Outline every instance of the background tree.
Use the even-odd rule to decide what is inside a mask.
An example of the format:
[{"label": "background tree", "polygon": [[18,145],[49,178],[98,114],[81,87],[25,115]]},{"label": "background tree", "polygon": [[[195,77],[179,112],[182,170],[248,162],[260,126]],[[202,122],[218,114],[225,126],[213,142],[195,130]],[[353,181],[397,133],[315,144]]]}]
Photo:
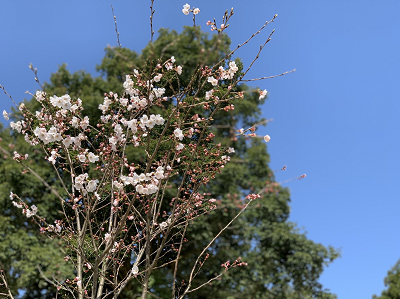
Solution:
[{"label": "background tree", "polygon": [[[240,84],[238,91],[244,91],[244,98],[235,102],[235,110],[221,111],[215,121],[213,131],[220,142],[235,148],[236,154],[217,178],[204,188],[204,192],[211,193],[218,201],[219,209],[196,220],[189,228],[187,242],[180,263],[182,270],[178,274],[178,281],[184,280],[198,255],[211,238],[237,214],[244,203],[240,200],[251,191],[255,192],[264,189],[263,196],[222,235],[209,251],[211,257],[196,278],[199,286],[220,272],[222,263],[239,256],[250,265],[246,268],[234,269],[219,280],[214,281],[197,292],[188,294],[188,298],[209,298],[210,294],[216,298],[335,298],[317,282],[323,268],[337,257],[337,252],[331,247],[327,248],[308,239],[294,224],[287,221],[289,216],[289,191],[274,181],[274,176],[268,165],[269,159],[264,142],[259,138],[241,139],[236,137],[236,130],[242,127],[246,128],[263,123],[260,107],[264,100],[259,100],[259,91]],[[0,191],[2,204],[6,213],[0,220],[1,235],[8,237],[1,243],[2,249],[0,257],[10,278],[12,289],[31,289],[36,291],[25,293],[24,298],[53,298],[55,289],[42,279],[56,273],[62,278],[70,270],[63,262],[54,242],[37,233],[37,228],[30,225],[24,216],[11,216],[11,202],[8,198],[9,189],[18,192],[25,198],[39,203],[47,219],[56,219],[58,210],[50,207],[56,202],[54,197],[35,176],[25,177],[22,181],[21,170],[5,151],[13,152],[14,146],[20,153],[29,151],[21,137],[11,136],[8,130],[1,130],[4,157],[0,162],[1,179]],[[210,38],[197,27],[186,27],[180,35],[176,31],[160,30],[157,40],[145,48],[140,55],[126,48],[107,48],[105,57],[97,69],[102,76],[94,78],[88,73],[81,71],[71,74],[63,64],[50,78],[50,82],[45,84],[45,89],[48,94],[62,95],[67,93],[76,98],[81,98],[87,114],[94,123],[101,117],[98,106],[103,100],[103,93],[111,90],[122,92],[121,84],[134,68],[145,68],[157,58],[175,56],[178,64],[183,65],[182,84],[186,84],[195,68],[200,65],[212,65],[229,53],[230,40],[225,34],[219,38],[215,35]],[[156,271],[151,279],[151,292],[162,298],[170,298],[173,266]],[[37,150],[33,154],[37,155],[37,165],[31,165],[50,184],[53,180],[50,166],[43,162],[43,154]],[[119,297],[132,298],[139,293],[141,286],[132,282]],[[30,101],[25,103],[34,112],[36,101]],[[230,122],[229,126],[219,125]],[[132,149],[132,157],[136,154]]]},{"label": "background tree", "polygon": [[373,299],[400,299],[400,260],[399,260],[388,273],[384,280],[384,284],[388,288],[382,292],[380,296],[373,295]]}]

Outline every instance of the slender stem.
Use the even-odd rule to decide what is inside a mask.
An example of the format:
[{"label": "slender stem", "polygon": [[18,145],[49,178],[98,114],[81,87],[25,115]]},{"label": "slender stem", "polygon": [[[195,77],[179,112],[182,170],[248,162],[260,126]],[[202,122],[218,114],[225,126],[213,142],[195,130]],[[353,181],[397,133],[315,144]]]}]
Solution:
[{"label": "slender stem", "polygon": [[285,75],[291,73],[295,72],[296,70],[297,69],[292,69],[294,70],[284,72],[276,75],[268,76],[257,78],[242,80],[239,81],[241,82],[245,82],[256,81],[268,79],[274,78]]},{"label": "slender stem", "polygon": [[117,41],[120,49],[121,47],[122,49],[122,47],[120,43],[119,37],[119,33],[117,27],[117,20],[115,15],[114,12],[113,6],[111,5],[113,16],[114,21],[115,25],[115,30],[117,37]]},{"label": "slender stem", "polygon": [[[119,287],[117,289],[116,294],[119,295],[123,289],[124,289],[126,285],[134,275],[132,271],[131,270],[125,280],[121,282]],[[144,248],[142,248],[137,255],[136,259],[132,267],[133,268],[138,266],[140,262],[145,251]]]},{"label": "slender stem", "polygon": [[[97,294],[97,297],[101,296],[104,287],[106,270],[107,270],[107,264],[106,260],[108,256],[104,255],[100,262],[102,265],[100,280],[99,286]],[[113,229],[112,224],[113,226],[113,218],[114,212],[113,210],[114,192],[113,188],[114,184],[112,183],[111,193],[110,214],[109,221],[108,234],[112,234]],[[108,242],[112,243],[114,236],[112,236]],[[114,177],[114,172],[113,170],[112,177]],[[110,244],[107,246],[105,247],[110,247]]]},{"label": "slender stem", "polygon": [[0,285],[4,285],[5,289],[7,290],[7,294],[4,293],[0,294],[1,295],[8,295],[6,296],[12,299],[14,299],[13,294],[12,296],[11,290],[7,282],[3,269],[0,269],[0,277],[3,283],[1,284]]},{"label": "slender stem", "polygon": [[[246,210],[249,205],[253,200],[254,199],[250,199],[249,201],[237,215],[222,229],[219,232],[209,243],[203,250],[199,255],[197,258],[190,274],[190,279],[189,277],[188,285],[185,291],[179,299],[183,299],[185,296],[190,290],[191,284],[194,277],[194,272],[196,267],[200,260],[200,259],[206,251],[215,241],[237,218]],[[262,191],[258,192],[261,193],[261,192]]]},{"label": "slender stem", "polygon": [[[75,213],[77,226],[78,234],[78,245],[79,243],[77,250],[77,271],[79,279],[83,280],[82,271],[83,266],[82,262],[83,248],[83,233],[81,227],[79,215],[79,212],[75,208]],[[79,299],[83,299],[83,294],[82,283],[78,285]]]},{"label": "slender stem", "polygon": [[183,241],[186,233],[187,227],[189,222],[186,222],[185,225],[184,231],[182,235],[179,247],[178,252],[175,263],[174,269],[173,282],[172,295],[172,299],[174,299],[176,298],[175,294],[176,284],[176,278],[178,269],[178,265],[181,252],[183,244]]},{"label": "slender stem", "polygon": [[148,291],[148,285],[149,279],[151,274],[150,263],[151,237],[150,226],[151,228],[150,215],[150,211],[147,211],[147,216],[146,235],[146,243],[145,247],[146,255],[145,259],[146,263],[146,271],[145,275],[144,282],[141,299],[146,299],[147,289]]},{"label": "slender stem", "polygon": [[152,44],[154,35],[153,24],[153,18],[155,10],[153,9],[154,1],[155,0],[151,0],[151,5],[150,7],[151,13],[150,17],[151,37],[150,41]]},{"label": "slender stem", "polygon": [[[83,246],[84,240],[83,241],[84,237],[81,227],[81,223],[79,215],[78,209],[74,209],[75,213],[77,229],[78,238],[77,243],[78,243],[77,254],[77,263],[76,268],[78,276],[82,283],[78,285],[78,287],[79,299],[83,299],[83,287],[82,289],[83,281],[83,268],[82,257],[84,254]],[[74,175],[73,164],[70,156],[68,150],[66,155],[70,169],[71,179],[71,183],[72,187],[71,194],[75,194],[74,179]]]},{"label": "slender stem", "polygon": [[257,54],[253,61],[252,61],[247,69],[241,76],[238,81],[239,83],[241,80],[248,72],[252,67],[255,62],[259,57],[261,52],[269,41],[271,40],[271,37],[275,31],[275,28],[270,34],[266,41],[265,41],[263,45],[261,45]]}]

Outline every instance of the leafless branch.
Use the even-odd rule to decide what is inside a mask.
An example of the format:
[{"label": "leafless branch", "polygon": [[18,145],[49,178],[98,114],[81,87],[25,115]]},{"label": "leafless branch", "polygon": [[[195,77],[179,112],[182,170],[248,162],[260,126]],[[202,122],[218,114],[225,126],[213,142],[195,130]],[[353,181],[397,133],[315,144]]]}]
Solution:
[{"label": "leafless branch", "polygon": [[182,235],[179,246],[177,257],[175,263],[173,279],[173,284],[172,295],[174,299],[175,297],[176,279],[178,269],[178,265],[181,252],[183,244],[183,242],[186,232],[188,224],[188,222],[186,222],[183,234]]},{"label": "leafless branch", "polygon": [[240,77],[238,81],[239,83],[241,80],[248,72],[252,67],[255,62],[259,57],[261,52],[269,41],[271,40],[271,37],[275,31],[275,29],[273,29],[266,41],[260,47],[258,52],[256,56],[250,64],[247,69]]},{"label": "leafless branch", "polygon": [[153,26],[153,18],[155,11],[153,8],[154,2],[154,0],[151,0],[151,4],[150,8],[151,12],[150,19],[151,35],[150,43],[151,42],[153,42],[153,38],[155,31],[154,33]]},{"label": "leafless branch", "polygon": [[14,296],[13,296],[10,288],[7,282],[6,275],[5,277],[4,271],[4,267],[0,262],[0,278],[2,282],[1,281],[0,286],[4,286],[4,287],[7,291],[7,293],[1,293],[0,295],[4,295],[10,298],[10,299],[14,299]]},{"label": "leafless branch", "polygon": [[122,47],[120,43],[119,37],[119,33],[117,27],[117,21],[116,17],[114,13],[113,5],[111,5],[113,16],[114,21],[115,25],[115,30],[117,37],[117,41],[120,49]]},{"label": "leafless branch", "polygon": [[228,54],[218,63],[215,65],[217,66],[221,64],[225,59],[231,57],[237,50],[245,45],[252,39],[257,35],[268,25],[273,22],[278,15],[276,14],[270,21],[266,21],[262,27],[256,32],[251,35],[246,41],[241,44],[240,44],[233,50]]},{"label": "leafless branch", "polygon": [[35,80],[39,85],[42,91],[44,89],[43,85],[40,83],[37,72],[37,68],[33,68],[33,66],[30,62],[29,67],[33,72],[35,76],[34,80],[35,78]]},{"label": "leafless branch", "polygon": [[261,80],[274,78],[285,75],[291,73],[295,72],[296,70],[297,69],[292,69],[294,70],[284,72],[280,74],[269,76],[257,78],[242,80],[244,79],[240,80],[240,82],[244,82],[257,81]]},{"label": "leafless branch", "polygon": [[[254,199],[250,199],[249,201],[240,211],[225,227],[221,229],[218,233],[209,243],[198,256],[193,267],[189,278],[188,285],[185,291],[179,299],[183,299],[185,296],[190,290],[191,284],[193,280],[194,276],[194,272],[196,267],[204,253],[205,253],[215,241],[242,213],[246,210],[249,205],[253,200]],[[262,193],[264,189],[258,193],[258,194]]]},{"label": "leafless branch", "polygon": [[0,88],[4,90],[3,91],[11,100],[17,108],[19,107],[14,100],[10,94],[9,95],[7,91],[6,91],[5,87],[0,84]]}]

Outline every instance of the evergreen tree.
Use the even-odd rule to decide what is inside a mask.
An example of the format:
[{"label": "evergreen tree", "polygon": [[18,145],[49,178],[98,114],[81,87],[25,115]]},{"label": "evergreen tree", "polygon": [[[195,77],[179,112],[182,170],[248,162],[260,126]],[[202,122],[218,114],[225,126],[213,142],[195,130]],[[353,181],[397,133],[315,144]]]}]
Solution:
[{"label": "evergreen tree", "polygon": [[381,292],[383,293],[379,296],[374,295],[372,299],[400,299],[400,261],[398,261],[388,273],[384,280],[384,283],[387,288],[387,289]]}]

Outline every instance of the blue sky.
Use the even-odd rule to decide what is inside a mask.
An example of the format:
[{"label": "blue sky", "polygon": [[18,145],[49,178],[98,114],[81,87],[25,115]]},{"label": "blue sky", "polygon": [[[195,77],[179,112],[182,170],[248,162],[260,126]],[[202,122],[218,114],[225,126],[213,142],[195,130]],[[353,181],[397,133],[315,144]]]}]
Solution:
[{"label": "blue sky", "polygon": [[[368,298],[384,289],[383,280],[387,272],[400,257],[399,216],[400,143],[398,136],[400,103],[399,99],[400,41],[400,1],[381,1],[294,1],[198,1],[187,1],[202,10],[196,20],[206,31],[205,21],[215,18],[220,20],[224,11],[234,6],[235,14],[227,31],[234,46],[242,42],[277,13],[278,17],[265,32],[236,54],[248,65],[271,30],[276,29],[272,39],[250,73],[248,78],[272,75],[296,68],[296,73],[254,84],[269,91],[269,99],[263,107],[265,117],[275,120],[260,132],[272,136],[268,149],[271,156],[271,168],[277,170],[287,164],[287,171],[275,173],[278,180],[283,181],[307,173],[307,179],[284,184],[292,189],[291,219],[306,231],[312,240],[341,249],[342,257],[325,270],[320,281],[341,299]],[[17,101],[24,99],[26,90],[34,92],[37,86],[28,67],[30,62],[38,68],[40,81],[46,81],[64,61],[70,71],[85,70],[95,74],[95,65],[101,62],[106,45],[116,46],[116,38],[110,5],[113,4],[118,23],[121,44],[139,52],[149,42],[149,1],[120,1],[116,0],[60,1],[4,1],[0,10],[0,82]],[[182,15],[181,8],[186,1],[155,1],[154,28],[166,27],[180,31],[184,25],[191,25],[191,17]],[[0,93],[0,111],[11,108],[10,100]]]}]

